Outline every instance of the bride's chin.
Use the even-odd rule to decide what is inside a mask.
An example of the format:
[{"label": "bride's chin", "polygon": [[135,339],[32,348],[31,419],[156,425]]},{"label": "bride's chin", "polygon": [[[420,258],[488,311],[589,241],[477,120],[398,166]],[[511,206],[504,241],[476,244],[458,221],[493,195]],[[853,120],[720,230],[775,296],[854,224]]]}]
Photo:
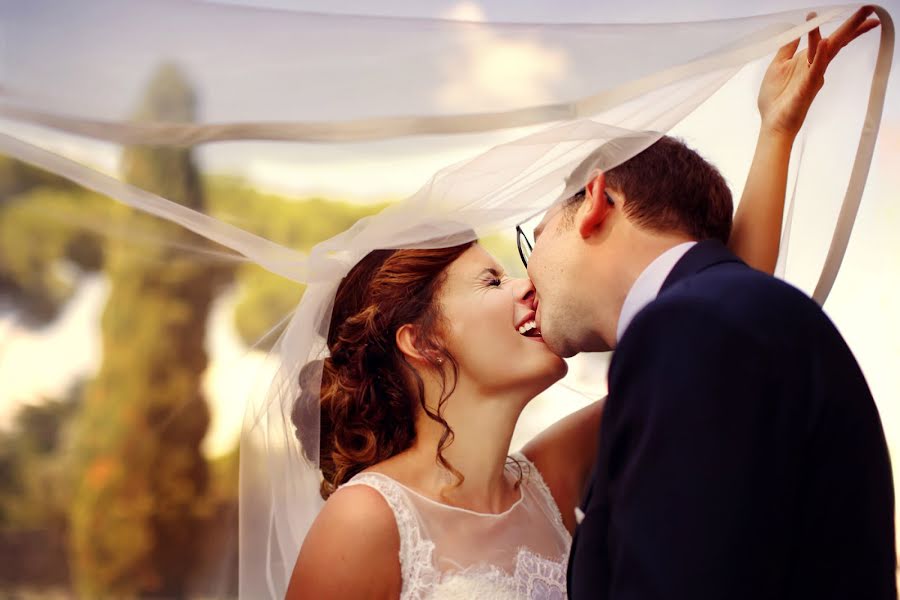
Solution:
[{"label": "bride's chin", "polygon": [[567,375],[569,367],[567,363],[561,358],[557,357],[557,361],[551,383],[546,387],[549,387],[562,379]]},{"label": "bride's chin", "polygon": [[567,362],[561,357],[551,351],[547,347],[548,355],[546,358],[547,362],[546,372],[548,377],[554,378],[554,383],[566,375],[569,367]]},{"label": "bride's chin", "polygon": [[561,379],[567,375],[569,368],[568,363],[561,357],[557,357],[558,363],[558,376],[555,382]]},{"label": "bride's chin", "polygon": [[559,381],[564,378],[568,371],[568,364],[560,358],[555,361],[553,365],[548,368],[542,373],[540,377],[535,379],[529,387],[528,391],[531,398],[543,392]]}]

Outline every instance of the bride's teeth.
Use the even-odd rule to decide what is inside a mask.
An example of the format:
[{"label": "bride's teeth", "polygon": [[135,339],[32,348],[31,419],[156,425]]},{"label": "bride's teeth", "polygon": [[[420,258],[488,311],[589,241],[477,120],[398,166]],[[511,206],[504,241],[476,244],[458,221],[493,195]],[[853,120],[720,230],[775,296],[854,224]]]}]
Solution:
[{"label": "bride's teeth", "polygon": [[518,332],[523,335],[536,328],[536,322],[533,320],[524,324],[518,328]]}]

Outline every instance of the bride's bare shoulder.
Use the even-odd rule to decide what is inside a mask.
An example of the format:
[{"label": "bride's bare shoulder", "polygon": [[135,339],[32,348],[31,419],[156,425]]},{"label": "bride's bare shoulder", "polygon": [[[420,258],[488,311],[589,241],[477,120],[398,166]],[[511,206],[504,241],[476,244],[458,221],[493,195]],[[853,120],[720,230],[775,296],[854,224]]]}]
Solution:
[{"label": "bride's bare shoulder", "polygon": [[306,536],[294,569],[286,598],[299,598],[398,597],[401,585],[399,559],[399,535],[391,508],[377,490],[365,485],[343,486],[330,496]]},{"label": "bride's bare shoulder", "polygon": [[399,537],[393,513],[385,498],[378,491],[367,485],[349,485],[340,488],[330,496],[314,523],[306,539],[308,543],[330,542],[344,535],[351,539],[359,538],[361,534],[380,545],[382,550],[389,549],[382,545],[388,545],[399,549]]},{"label": "bride's bare shoulder", "polygon": [[340,524],[348,523],[359,526],[358,520],[370,523],[370,527],[388,525],[394,525],[394,518],[392,510],[382,494],[368,485],[359,484],[342,486],[329,497],[319,517]]}]

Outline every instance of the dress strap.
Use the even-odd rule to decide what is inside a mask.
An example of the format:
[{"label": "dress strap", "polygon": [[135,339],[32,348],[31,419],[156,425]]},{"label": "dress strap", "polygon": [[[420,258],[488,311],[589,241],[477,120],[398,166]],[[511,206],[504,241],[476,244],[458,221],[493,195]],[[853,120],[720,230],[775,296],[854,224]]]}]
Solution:
[{"label": "dress strap", "polygon": [[523,473],[523,483],[530,486],[533,491],[546,507],[546,513],[560,535],[571,543],[571,535],[566,528],[562,518],[560,510],[548,486],[536,466],[521,452],[515,452],[510,455],[511,458],[524,464],[526,468]]}]

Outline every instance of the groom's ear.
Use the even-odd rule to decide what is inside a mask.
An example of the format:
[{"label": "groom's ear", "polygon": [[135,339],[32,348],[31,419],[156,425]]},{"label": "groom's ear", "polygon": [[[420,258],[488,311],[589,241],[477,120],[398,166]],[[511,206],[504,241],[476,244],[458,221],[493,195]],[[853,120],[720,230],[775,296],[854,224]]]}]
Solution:
[{"label": "groom's ear", "polygon": [[585,188],[585,197],[577,213],[577,223],[580,235],[585,239],[594,233],[600,228],[610,214],[613,207],[606,192],[605,175],[604,171],[597,171],[595,176],[588,182]]}]

